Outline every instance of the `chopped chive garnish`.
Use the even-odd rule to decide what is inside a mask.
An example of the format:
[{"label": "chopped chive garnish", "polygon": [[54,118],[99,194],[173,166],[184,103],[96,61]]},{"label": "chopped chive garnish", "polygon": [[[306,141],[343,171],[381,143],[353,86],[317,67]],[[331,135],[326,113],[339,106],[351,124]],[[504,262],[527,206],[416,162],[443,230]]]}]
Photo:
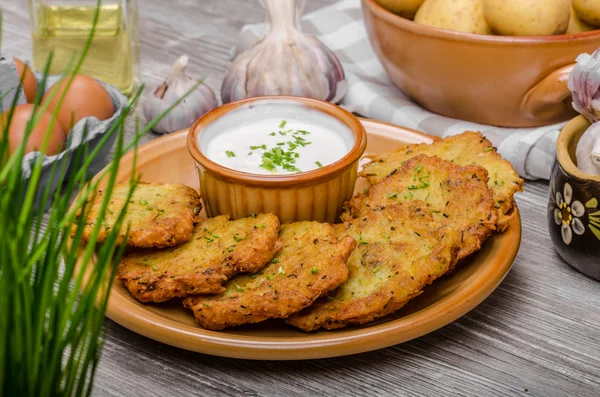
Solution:
[{"label": "chopped chive garnish", "polygon": [[321,162],[320,161],[316,161],[315,164],[320,168],[324,167],[323,166]]},{"label": "chopped chive garnish", "polygon": [[237,242],[239,242],[244,240],[248,237],[240,237],[237,233],[233,235],[234,240]]},{"label": "chopped chive garnish", "polygon": [[147,201],[142,199],[143,200],[139,200],[139,203],[142,205],[148,205],[148,202]]},{"label": "chopped chive garnish", "polygon": [[409,185],[408,188],[410,190],[420,189],[425,188],[430,186],[429,182],[425,181],[425,179],[429,178],[429,175],[425,176],[419,177],[420,184],[418,185]]},{"label": "chopped chive garnish", "polygon": [[387,196],[388,200],[389,199],[397,198],[398,197],[398,193],[396,192],[393,193]]},{"label": "chopped chive garnish", "polygon": [[279,123],[279,128],[284,128],[287,122],[286,120],[282,120],[280,124]]},{"label": "chopped chive garnish", "polygon": [[236,157],[235,153],[232,151],[228,150],[225,152],[228,158]]},{"label": "chopped chive garnish", "polygon": [[246,288],[240,287],[237,283],[233,283],[236,288],[240,291],[244,291],[245,289]]},{"label": "chopped chive garnish", "polygon": [[271,261],[271,263],[278,264],[280,263],[279,259],[277,258],[273,258]]},{"label": "chopped chive garnish", "polygon": [[319,270],[315,267],[312,267],[311,272],[312,274],[316,274],[318,271]]},{"label": "chopped chive garnish", "polygon": [[272,275],[267,275],[267,277],[270,281],[271,280],[273,279]]},{"label": "chopped chive garnish", "polygon": [[365,245],[369,243],[365,241],[364,242],[362,234],[359,235],[358,244],[360,244]]},{"label": "chopped chive garnish", "polygon": [[420,165],[416,167],[416,172],[419,173],[422,171],[423,167],[424,166]]},{"label": "chopped chive garnish", "polygon": [[262,229],[266,227],[266,225],[264,224],[256,224],[258,225],[254,225],[253,228],[256,229]]},{"label": "chopped chive garnish", "polygon": [[485,149],[482,151],[486,152],[494,150],[494,148],[492,147],[490,147]]}]

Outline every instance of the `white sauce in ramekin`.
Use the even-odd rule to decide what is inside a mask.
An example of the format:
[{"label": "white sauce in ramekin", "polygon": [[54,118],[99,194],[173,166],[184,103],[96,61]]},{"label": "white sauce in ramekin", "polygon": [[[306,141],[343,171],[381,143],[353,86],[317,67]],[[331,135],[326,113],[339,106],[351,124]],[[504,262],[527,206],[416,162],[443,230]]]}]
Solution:
[{"label": "white sauce in ramekin", "polygon": [[207,127],[199,137],[199,147],[206,157],[216,163],[228,168],[253,174],[270,175],[290,174],[310,171],[329,165],[343,158],[352,148],[354,141],[351,131],[348,127],[332,116],[300,105],[292,101],[276,101],[256,104],[228,113]]}]

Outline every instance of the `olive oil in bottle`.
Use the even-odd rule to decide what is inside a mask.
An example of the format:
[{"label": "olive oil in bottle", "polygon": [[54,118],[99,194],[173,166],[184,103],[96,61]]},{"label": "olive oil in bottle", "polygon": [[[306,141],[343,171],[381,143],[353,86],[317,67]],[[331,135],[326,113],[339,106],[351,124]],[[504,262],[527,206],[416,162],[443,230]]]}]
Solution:
[{"label": "olive oil in bottle", "polygon": [[[103,1],[100,10],[93,40],[79,73],[89,75],[119,88],[124,94],[129,95],[136,89],[139,83],[139,39],[137,33],[137,5],[134,1],[124,0],[115,2]],[[39,70],[43,70],[49,53],[53,51],[53,58],[49,74],[62,74],[84,47],[88,39],[93,23],[96,6],[84,1],[65,1],[55,4],[37,0],[32,0],[31,9],[32,16],[33,56],[34,67]]]}]

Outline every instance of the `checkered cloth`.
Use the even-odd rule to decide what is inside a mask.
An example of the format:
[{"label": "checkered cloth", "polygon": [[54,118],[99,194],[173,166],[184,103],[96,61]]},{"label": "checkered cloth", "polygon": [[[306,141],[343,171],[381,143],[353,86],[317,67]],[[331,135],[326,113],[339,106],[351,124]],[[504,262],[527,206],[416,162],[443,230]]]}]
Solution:
[{"label": "checkered cloth", "polygon": [[[481,131],[498,149],[501,154],[510,161],[522,177],[530,179],[549,179],[555,155],[555,141],[564,123],[538,128],[503,128],[463,121],[438,115],[424,109],[415,103],[404,93],[393,85],[380,63],[369,42],[363,21],[360,0],[342,0],[333,5],[306,15],[302,20],[303,31],[316,36],[336,54],[342,63],[349,83],[349,91],[341,103],[344,108],[363,116],[422,131],[432,135],[444,137],[460,133],[466,130]],[[245,25],[241,30],[238,46],[232,51],[234,55],[251,47],[260,36],[264,28],[263,24]]]}]

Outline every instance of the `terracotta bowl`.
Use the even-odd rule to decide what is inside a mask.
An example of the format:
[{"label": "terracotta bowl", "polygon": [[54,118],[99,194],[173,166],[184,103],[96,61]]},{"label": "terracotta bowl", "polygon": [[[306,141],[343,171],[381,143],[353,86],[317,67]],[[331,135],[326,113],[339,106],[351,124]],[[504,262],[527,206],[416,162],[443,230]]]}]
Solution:
[{"label": "terracotta bowl", "polygon": [[576,167],[576,157],[575,152],[579,140],[590,124],[583,116],[579,116],[566,125],[559,135],[557,142],[557,156],[551,176],[548,205],[548,216],[549,232],[558,253],[569,264],[581,272],[595,279],[600,281],[600,176],[585,174]]},{"label": "terracotta bowl", "polygon": [[[343,203],[353,195],[359,161],[366,148],[367,139],[365,129],[356,117],[339,107],[326,102],[300,97],[268,96],[257,98],[251,98],[226,104],[204,115],[192,126],[188,135],[188,148],[195,162],[200,182],[201,192],[208,216],[229,215],[234,219],[245,217],[249,214],[271,212],[278,216],[282,222],[304,220],[312,220],[334,223],[340,215]],[[274,113],[285,119],[287,113],[311,117],[311,112],[316,112],[321,116],[332,120],[348,134],[348,139],[352,142],[350,150],[344,157],[333,163],[314,170],[296,174],[280,175],[262,175],[249,173],[227,168],[208,159],[202,151],[204,143],[212,135],[219,133],[221,127],[234,118],[236,123],[247,121]]]},{"label": "terracotta bowl", "polygon": [[526,127],[539,126],[567,120],[575,116],[570,103],[570,93],[567,87],[567,79],[577,56],[582,53],[590,53],[600,47],[600,30],[590,32],[555,36],[517,37],[468,34],[439,29],[419,24],[394,14],[381,7],[373,0],[362,0],[364,19],[371,44],[392,81],[422,106],[436,113],[450,117],[486,124],[509,127]]}]

